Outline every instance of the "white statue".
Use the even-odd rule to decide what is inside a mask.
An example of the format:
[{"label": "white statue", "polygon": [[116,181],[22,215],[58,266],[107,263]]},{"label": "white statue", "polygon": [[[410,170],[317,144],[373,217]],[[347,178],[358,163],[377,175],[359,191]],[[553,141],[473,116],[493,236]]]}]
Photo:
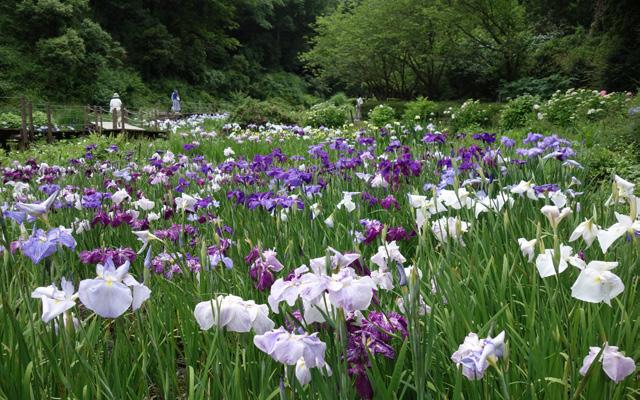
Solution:
[{"label": "white statue", "polygon": [[362,119],[361,110],[363,103],[363,99],[362,97],[358,97],[356,100],[356,106],[355,121],[359,121]]}]

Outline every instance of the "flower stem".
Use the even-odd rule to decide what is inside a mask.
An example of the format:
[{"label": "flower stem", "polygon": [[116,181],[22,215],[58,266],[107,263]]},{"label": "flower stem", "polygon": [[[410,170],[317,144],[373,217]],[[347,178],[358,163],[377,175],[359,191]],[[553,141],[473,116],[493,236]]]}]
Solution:
[{"label": "flower stem", "polygon": [[500,380],[501,391],[503,395],[503,399],[506,400],[510,400],[510,394],[509,396],[508,386],[503,372],[500,368],[496,366],[496,370],[498,371],[499,380]]}]

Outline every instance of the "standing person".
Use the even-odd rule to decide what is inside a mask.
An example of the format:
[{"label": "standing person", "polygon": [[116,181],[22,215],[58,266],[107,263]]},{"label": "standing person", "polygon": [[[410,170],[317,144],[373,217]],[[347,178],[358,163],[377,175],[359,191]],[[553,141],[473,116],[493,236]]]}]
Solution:
[{"label": "standing person", "polygon": [[[122,102],[119,97],[118,93],[114,93],[111,100],[109,106],[111,115],[113,115],[115,111],[117,113],[116,118],[117,116],[116,124],[118,125],[121,123],[122,119]],[[112,127],[115,128],[117,127]]]},{"label": "standing person", "polygon": [[174,90],[171,95],[172,104],[171,111],[175,113],[179,113],[181,110],[180,97],[177,89],[174,89]]},{"label": "standing person", "polygon": [[362,119],[361,110],[363,103],[363,99],[362,97],[358,97],[356,100],[356,109],[354,121],[359,121]]}]

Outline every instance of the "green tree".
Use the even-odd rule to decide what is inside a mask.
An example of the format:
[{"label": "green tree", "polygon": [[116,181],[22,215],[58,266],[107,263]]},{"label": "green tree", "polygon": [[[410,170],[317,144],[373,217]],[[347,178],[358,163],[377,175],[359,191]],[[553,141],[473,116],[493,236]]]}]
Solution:
[{"label": "green tree", "polygon": [[526,60],[531,38],[530,28],[527,22],[525,8],[516,0],[445,0],[446,8],[449,17],[448,21],[460,32],[467,41],[466,45],[470,48],[470,53],[487,66],[495,70],[500,78],[507,80],[513,80],[519,77],[522,66]]},{"label": "green tree", "polygon": [[365,0],[360,2],[345,2],[332,14],[318,19],[316,26],[317,35],[312,39],[313,47],[302,56],[308,67],[322,79],[335,86],[341,86],[353,92],[362,90],[379,97],[412,97],[418,92],[434,97],[438,96],[442,90],[450,56],[455,45],[455,33],[448,30],[443,14],[439,11],[437,2],[425,0],[400,0],[392,2],[381,0]]}]

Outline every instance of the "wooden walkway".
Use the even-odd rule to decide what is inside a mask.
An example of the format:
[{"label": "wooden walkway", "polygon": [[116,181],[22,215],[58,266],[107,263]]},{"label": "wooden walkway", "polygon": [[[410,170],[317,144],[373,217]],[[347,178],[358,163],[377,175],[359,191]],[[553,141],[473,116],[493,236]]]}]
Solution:
[{"label": "wooden walkway", "polygon": [[[86,135],[93,133],[104,134],[118,134],[122,133],[133,136],[158,137],[168,137],[169,133],[163,126],[162,121],[186,118],[195,115],[214,113],[218,110],[215,104],[183,102],[183,112],[178,114],[168,111],[160,106],[139,110],[123,108],[121,112],[111,113],[108,107],[87,105],[60,105],[45,103],[34,103],[23,97],[0,97],[0,113],[8,112],[21,118],[21,126],[4,127],[0,126],[0,146],[7,149],[14,147],[25,149],[33,142],[38,139],[45,139],[49,144],[58,139],[64,139]],[[34,125],[34,113],[38,120]],[[41,121],[46,115],[46,122]]]},{"label": "wooden walkway", "polygon": [[[121,125],[120,130],[131,131],[135,131],[137,132],[142,131],[146,131],[146,129],[126,123],[125,123],[123,127]],[[102,127],[103,131],[114,131],[114,123],[112,122],[108,121],[102,123]]]},{"label": "wooden walkway", "polygon": [[[34,126],[34,108],[32,103],[24,98],[20,98],[19,106],[12,108],[10,112],[21,117],[21,127],[0,127],[0,147],[7,149],[14,147],[24,149],[28,148],[31,143],[39,138],[44,138],[49,144],[58,139],[65,139],[87,135],[92,133],[107,134],[117,134],[124,133],[132,136],[159,137],[168,137],[169,132],[160,128],[161,113],[152,109],[148,111],[123,109],[109,113],[107,109],[100,106],[64,106],[47,104],[40,108],[41,115],[46,114],[46,124],[39,126]],[[81,122],[57,124],[53,121],[59,116],[65,116],[70,114],[82,118]],[[15,108],[20,110],[14,113]]]}]

